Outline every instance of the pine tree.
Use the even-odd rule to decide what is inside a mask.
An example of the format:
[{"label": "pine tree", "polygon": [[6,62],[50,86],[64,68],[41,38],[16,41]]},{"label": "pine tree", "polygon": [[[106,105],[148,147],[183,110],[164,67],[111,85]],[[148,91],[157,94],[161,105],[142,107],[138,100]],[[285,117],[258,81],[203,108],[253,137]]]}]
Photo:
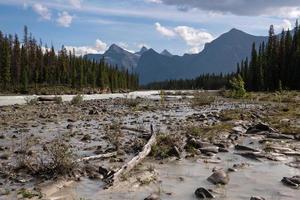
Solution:
[{"label": "pine tree", "polygon": [[2,74],[2,82],[3,88],[4,90],[8,90],[10,86],[11,82],[11,67],[10,63],[11,61],[9,43],[7,37],[4,42],[2,44],[2,48],[1,52],[2,54],[1,58]]}]

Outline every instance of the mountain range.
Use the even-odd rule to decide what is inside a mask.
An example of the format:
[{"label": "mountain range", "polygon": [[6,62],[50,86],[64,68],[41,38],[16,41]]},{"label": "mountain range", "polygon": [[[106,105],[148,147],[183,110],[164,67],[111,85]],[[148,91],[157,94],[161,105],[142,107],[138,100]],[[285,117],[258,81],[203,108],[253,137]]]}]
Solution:
[{"label": "mountain range", "polygon": [[182,56],[172,55],[169,51],[165,50],[159,53],[152,49],[148,49],[143,46],[139,52],[132,53],[114,44],[103,54],[87,54],[86,57],[91,60],[100,61],[100,59],[104,57],[106,62],[135,72],[139,74],[140,84],[145,84],[156,81],[161,81],[171,79],[194,78],[203,73],[229,73],[236,70],[236,63],[250,56],[252,45],[254,41],[257,45],[263,41],[267,42],[268,37],[251,35],[237,29],[233,29],[228,32],[223,34],[211,42],[204,45],[204,50],[197,54],[185,54]]}]

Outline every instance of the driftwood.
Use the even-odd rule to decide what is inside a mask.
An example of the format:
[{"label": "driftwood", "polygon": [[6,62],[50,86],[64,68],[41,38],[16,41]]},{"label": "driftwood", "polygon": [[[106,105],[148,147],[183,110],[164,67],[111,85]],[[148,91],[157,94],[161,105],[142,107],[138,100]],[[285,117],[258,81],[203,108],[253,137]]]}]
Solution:
[{"label": "driftwood", "polygon": [[49,102],[53,101],[57,101],[58,97],[39,97],[38,96],[37,101],[46,102],[48,102],[51,101]]},{"label": "driftwood", "polygon": [[78,161],[75,162],[82,162],[87,161],[100,159],[105,158],[109,158],[117,155],[117,152],[113,152],[111,153],[103,154],[92,156],[81,158],[76,160]]},{"label": "driftwood", "polygon": [[142,151],[136,156],[127,163],[121,167],[121,168],[106,179],[107,184],[106,188],[108,188],[112,186],[114,186],[119,182],[120,182],[122,175],[123,175],[129,172],[143,160],[151,151],[152,146],[156,143],[156,136],[157,134],[153,131],[153,127],[151,124],[151,137],[148,141],[146,145],[144,146]]}]

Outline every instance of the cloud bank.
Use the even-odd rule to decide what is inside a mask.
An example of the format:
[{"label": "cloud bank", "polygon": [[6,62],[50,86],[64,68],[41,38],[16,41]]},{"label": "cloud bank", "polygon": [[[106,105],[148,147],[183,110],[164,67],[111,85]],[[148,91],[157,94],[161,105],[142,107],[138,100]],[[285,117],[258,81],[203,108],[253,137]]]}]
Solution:
[{"label": "cloud bank", "polygon": [[32,9],[42,18],[40,19],[46,20],[50,20],[51,18],[51,13],[49,9],[45,6],[41,5],[43,4],[36,3],[34,5],[33,3]]},{"label": "cloud bank", "polygon": [[65,46],[65,47],[68,51],[72,51],[73,53],[73,49],[75,51],[75,55],[78,56],[83,56],[83,55],[91,53],[92,54],[97,54],[104,53],[104,51],[106,51],[108,46],[107,44],[99,39],[96,39],[95,45],[93,46]]},{"label": "cloud bank", "polygon": [[162,26],[158,21],[155,25],[156,30],[162,35],[166,37],[172,38],[176,36],[177,36],[183,40],[191,49],[188,51],[191,53],[197,53],[201,51],[206,43],[211,42],[214,38],[210,33],[187,26],[178,26],[174,28],[169,28]]},{"label": "cloud bank", "polygon": [[275,16],[280,16],[292,18],[296,18],[300,16],[300,7],[299,0],[220,0],[163,0],[159,0],[164,4],[177,6],[181,10],[186,10],[196,8],[201,10],[210,11],[218,13],[224,13],[222,14],[230,13],[235,15],[246,16],[268,15]]},{"label": "cloud bank", "polygon": [[73,15],[72,17],[68,12],[64,11],[60,13],[58,13],[57,23],[59,23],[57,24],[63,27],[69,27],[71,24],[73,19]]}]

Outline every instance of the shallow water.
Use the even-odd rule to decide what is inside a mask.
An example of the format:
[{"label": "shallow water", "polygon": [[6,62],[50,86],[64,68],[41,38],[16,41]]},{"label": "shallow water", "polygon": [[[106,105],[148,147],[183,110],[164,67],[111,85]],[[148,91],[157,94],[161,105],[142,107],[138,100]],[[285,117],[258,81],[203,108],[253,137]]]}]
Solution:
[{"label": "shallow water", "polygon": [[[282,184],[281,179],[285,177],[300,175],[300,169],[290,167],[284,164],[293,158],[286,158],[286,162],[276,162],[263,159],[261,162],[245,158],[239,155],[233,153],[237,151],[230,147],[230,153],[219,153],[210,160],[217,162],[205,162],[205,159],[185,159],[169,161],[164,162],[164,164],[160,164],[156,161],[148,159],[143,164],[145,169],[150,166],[154,168],[158,173],[158,178],[157,182],[146,186],[138,187],[133,187],[129,186],[114,190],[109,192],[101,189],[101,181],[92,181],[86,179],[62,190],[52,197],[55,197],[67,194],[66,199],[75,199],[81,197],[88,199],[110,199],[114,200],[123,199],[138,200],[143,199],[153,192],[160,191],[162,199],[167,200],[183,200],[181,199],[192,200],[197,199],[193,193],[197,188],[202,187],[213,190],[216,197],[220,200],[249,200],[251,196],[261,196],[267,199],[274,200],[300,200],[300,190],[292,189]],[[205,180],[211,175],[214,168],[218,169],[222,168],[225,170],[233,166],[233,164],[239,164],[246,163],[250,165],[235,172],[229,173],[230,179],[229,184],[225,186],[216,186]],[[260,137],[251,137],[244,140],[243,145],[252,144],[256,148],[261,148],[259,141]]]},{"label": "shallow water", "polygon": [[[203,187],[213,189],[216,193],[217,199],[222,200],[249,200],[251,196],[261,196],[267,199],[276,200],[297,200],[300,196],[300,191],[285,186],[279,181],[285,176],[292,176],[299,173],[299,170],[291,168],[282,163],[274,162],[260,162],[250,161],[237,155],[226,156],[226,154],[220,155],[223,162],[219,164],[209,164],[199,160],[188,160],[172,161],[165,164],[158,164],[149,160],[143,165],[153,165],[159,174],[159,179],[160,183],[138,188],[127,188],[124,190],[109,192],[104,191],[101,189],[101,182],[98,181],[84,180],[75,184],[68,188],[62,190],[52,197],[58,197],[63,195],[68,199],[77,199],[80,197],[88,199],[111,199],[115,200],[122,199],[143,199],[151,193],[160,190],[162,195],[161,199],[180,200],[184,199],[191,200],[196,199],[193,192],[199,187]],[[206,179],[211,174],[214,167],[221,168],[231,167],[234,163],[248,162],[250,166],[236,172],[230,173],[230,181],[228,185],[224,186],[215,186],[209,183]],[[178,178],[183,177],[183,181]]]}]

